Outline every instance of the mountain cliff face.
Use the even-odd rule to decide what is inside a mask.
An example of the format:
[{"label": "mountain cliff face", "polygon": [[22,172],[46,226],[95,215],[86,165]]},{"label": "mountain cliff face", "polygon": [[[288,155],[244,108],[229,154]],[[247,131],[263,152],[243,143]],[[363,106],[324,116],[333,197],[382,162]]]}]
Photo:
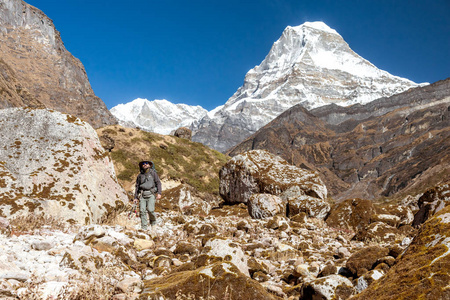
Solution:
[{"label": "mountain cliff face", "polygon": [[149,101],[145,99],[138,98],[131,102],[124,104],[120,104],[114,107],[110,110],[113,115],[118,118],[119,122],[121,125],[133,128],[138,127],[147,131],[162,134],[169,134],[177,129],[181,127],[188,127],[193,122],[200,119],[207,114],[207,110],[206,110],[200,106],[192,106],[184,104],[174,104],[166,100],[159,100]]},{"label": "mountain cliff face", "polygon": [[279,40],[275,42],[269,53],[260,65],[249,71],[245,77],[244,83],[226,103],[223,107],[217,108],[191,127],[194,133],[193,140],[206,144],[218,150],[223,151],[237,144],[289,108],[299,103],[309,109],[333,103],[343,106],[359,103],[367,103],[378,98],[390,96],[417,86],[414,82],[390,74],[377,68],[372,64],[355,53],[338,33],[321,22],[307,23],[300,26],[286,28]]},{"label": "mountain cliff face", "polygon": [[368,199],[374,199],[408,193],[416,194],[431,186],[450,179],[450,171],[448,163],[450,157],[450,78],[427,86],[418,88],[387,98],[382,98],[365,105],[355,105],[345,108],[331,105],[308,111],[299,104],[288,110],[230,151],[230,156],[253,149],[265,149],[282,157],[296,165],[319,171],[333,198],[341,200],[357,197]]},{"label": "mountain cliff face", "polygon": [[95,127],[99,127],[110,124],[116,124],[117,120],[112,116],[101,99],[95,96],[82,63],[66,50],[59,33],[55,28],[52,21],[40,10],[20,0],[2,0],[0,6],[0,108],[15,107],[44,107],[77,116],[88,122]]}]

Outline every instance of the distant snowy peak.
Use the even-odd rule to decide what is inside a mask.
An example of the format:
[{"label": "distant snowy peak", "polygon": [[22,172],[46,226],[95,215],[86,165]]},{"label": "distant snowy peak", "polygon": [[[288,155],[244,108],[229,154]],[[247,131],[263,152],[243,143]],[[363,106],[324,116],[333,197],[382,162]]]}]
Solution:
[{"label": "distant snowy peak", "polygon": [[174,104],[164,99],[150,101],[146,99],[139,98],[125,104],[120,104],[114,107],[109,111],[118,119],[120,124],[129,127],[139,127],[145,130],[161,134],[169,134],[180,127],[189,127],[191,123],[204,117],[209,112],[200,106],[192,106],[185,104]]},{"label": "distant snowy peak", "polygon": [[405,91],[419,85],[409,80],[392,75],[385,71],[379,69],[371,63],[354,52],[337,32],[322,22],[307,22],[299,26],[287,26],[281,36],[273,45],[265,59],[246,74],[243,85],[228,100],[223,106],[211,112],[201,120],[191,126],[194,134],[193,140],[203,143],[219,151],[223,151],[238,143],[272,120],[284,111],[295,105],[300,104],[306,108],[310,109],[334,103],[342,106],[346,106],[358,103],[365,104],[381,97],[388,97]]},{"label": "distant snowy peak", "polygon": [[[301,102],[309,109],[332,103],[345,106],[357,103],[365,104],[378,98],[392,95],[418,85],[410,80],[394,76],[385,71],[379,69],[371,63],[354,52],[338,33],[322,22],[307,22],[299,26],[294,27],[288,26],[283,32],[281,36],[273,45],[267,56],[260,64],[249,71],[245,77],[244,84],[227,102],[224,106],[225,110],[235,110],[241,100],[248,102],[274,100],[282,104],[283,110]],[[316,88],[322,86],[321,90]]]}]

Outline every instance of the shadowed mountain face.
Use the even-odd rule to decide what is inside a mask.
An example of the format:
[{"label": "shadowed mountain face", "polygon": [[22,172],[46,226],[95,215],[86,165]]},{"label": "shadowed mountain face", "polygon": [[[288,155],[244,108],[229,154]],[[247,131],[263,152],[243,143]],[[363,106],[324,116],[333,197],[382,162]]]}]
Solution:
[{"label": "shadowed mountain face", "polygon": [[444,181],[450,179],[450,86],[450,78],[428,86],[418,88],[387,98],[382,98],[365,105],[354,105],[350,107],[341,107],[333,105],[318,108],[309,112],[298,105],[288,110],[246,140],[229,151],[232,156],[242,152],[254,149],[264,149],[281,156],[293,164],[318,171],[327,186],[332,197],[338,200],[356,197],[371,199],[423,192],[426,188]]},{"label": "shadowed mountain face", "polygon": [[96,128],[110,124],[116,124],[117,120],[113,117],[102,100],[95,95],[88,80],[86,72],[81,62],[66,50],[58,32],[55,28],[52,21],[44,13],[20,0],[3,0],[0,4],[0,108],[17,107],[43,107],[74,115],[88,122]]}]

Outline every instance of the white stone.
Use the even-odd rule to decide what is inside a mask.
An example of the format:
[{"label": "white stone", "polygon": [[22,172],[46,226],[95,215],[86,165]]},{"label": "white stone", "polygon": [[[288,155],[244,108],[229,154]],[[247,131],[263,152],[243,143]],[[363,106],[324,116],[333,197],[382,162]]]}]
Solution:
[{"label": "white stone", "polygon": [[225,259],[228,255],[231,259],[230,262],[234,264],[245,276],[250,276],[248,269],[247,260],[246,256],[242,250],[237,244],[230,240],[212,239],[207,242],[204,247],[206,249],[210,249],[205,253],[211,256],[215,256],[220,257]]}]

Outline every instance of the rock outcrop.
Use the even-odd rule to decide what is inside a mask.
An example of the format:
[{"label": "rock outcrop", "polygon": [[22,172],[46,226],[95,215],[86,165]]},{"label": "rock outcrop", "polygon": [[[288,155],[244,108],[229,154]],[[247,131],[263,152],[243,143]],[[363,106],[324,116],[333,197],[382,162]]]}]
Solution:
[{"label": "rock outcrop", "polygon": [[112,163],[107,153],[102,147],[95,131],[90,125],[73,116],[43,109],[35,109],[11,108],[0,110],[0,195],[0,215],[6,217],[30,214],[42,214],[73,223],[88,224],[92,222],[98,222],[103,218],[107,217],[117,208],[124,205],[128,199],[123,189],[117,181]]},{"label": "rock outcrop", "polygon": [[450,180],[450,169],[448,162],[450,157],[450,78],[428,86],[416,88],[395,96],[376,100],[364,106],[356,105],[346,108],[333,105],[307,111],[299,105],[291,108],[233,149],[228,153],[232,156],[254,149],[264,149],[280,156],[292,164],[318,172],[333,198],[339,200],[357,198],[373,200],[383,197],[417,195],[436,185]]},{"label": "rock outcrop", "polygon": [[317,174],[291,165],[281,158],[274,155],[267,151],[253,150],[236,156],[225,164],[225,165],[220,171],[220,194],[227,203],[247,203],[250,197],[256,193],[266,193],[274,195],[279,195],[290,188],[298,186],[304,195],[308,195],[323,200],[327,198],[327,190]]},{"label": "rock outcrop", "polygon": [[0,108],[17,107],[44,107],[73,115],[82,119],[95,127],[99,127],[118,123],[109,111],[103,101],[94,94],[82,63],[66,50],[59,33],[55,28],[52,21],[43,12],[21,0],[4,0],[0,4]]},{"label": "rock outcrop", "polygon": [[174,133],[174,136],[181,138],[182,138],[186,139],[191,140],[192,135],[192,131],[188,128],[184,127],[179,127],[181,128],[176,129]]},{"label": "rock outcrop", "polygon": [[450,205],[450,183],[446,183],[432,188],[424,193],[419,199],[418,202],[419,209],[414,216],[412,226],[419,226],[439,211],[445,207]]}]

